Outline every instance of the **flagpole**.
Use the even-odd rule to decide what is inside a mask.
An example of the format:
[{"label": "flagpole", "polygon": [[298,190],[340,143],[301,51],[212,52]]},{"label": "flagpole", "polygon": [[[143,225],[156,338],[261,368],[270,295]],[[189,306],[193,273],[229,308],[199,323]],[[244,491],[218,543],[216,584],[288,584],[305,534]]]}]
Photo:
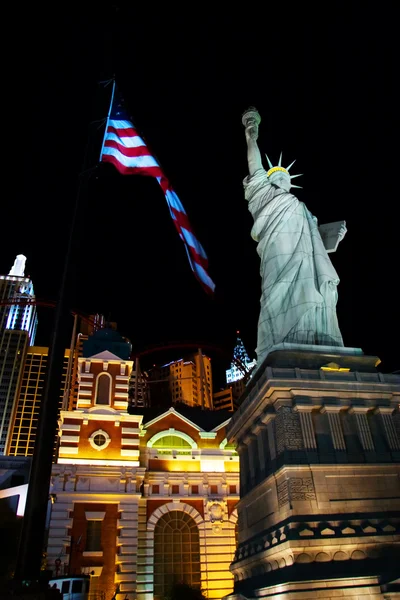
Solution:
[{"label": "flagpole", "polygon": [[84,154],[83,168],[79,176],[79,180],[64,260],[49,347],[46,373],[43,390],[30,472],[27,499],[20,538],[14,578],[15,583],[27,582],[30,584],[39,580],[46,533],[46,519],[49,496],[56,436],[60,393],[64,363],[64,353],[68,345],[71,327],[70,314],[70,306],[74,258],[77,254],[80,217],[83,207],[82,198],[93,169],[87,169],[91,137],[89,132]]},{"label": "flagpole", "polygon": [[115,91],[115,79],[113,79],[112,82],[112,88],[111,99],[108,113],[106,121],[105,128],[102,145],[100,155],[99,161],[101,161],[104,148],[105,140],[106,135],[110,118],[113,103]]}]

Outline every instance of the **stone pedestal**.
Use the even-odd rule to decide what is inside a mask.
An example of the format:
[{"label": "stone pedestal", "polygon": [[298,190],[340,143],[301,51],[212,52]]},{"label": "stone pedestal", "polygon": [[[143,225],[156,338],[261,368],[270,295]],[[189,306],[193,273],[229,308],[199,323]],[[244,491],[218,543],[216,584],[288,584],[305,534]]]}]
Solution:
[{"label": "stone pedestal", "polygon": [[378,358],[365,356],[359,349],[347,349],[279,348],[268,355],[248,385],[228,428],[228,441],[238,446],[240,457],[241,496],[238,506],[238,547],[231,568],[235,581],[235,592],[230,598],[278,598],[284,600],[299,598],[335,598],[348,595],[360,598],[391,598],[395,592],[395,579],[399,576],[400,552],[400,449],[399,431],[400,375],[377,373]]}]

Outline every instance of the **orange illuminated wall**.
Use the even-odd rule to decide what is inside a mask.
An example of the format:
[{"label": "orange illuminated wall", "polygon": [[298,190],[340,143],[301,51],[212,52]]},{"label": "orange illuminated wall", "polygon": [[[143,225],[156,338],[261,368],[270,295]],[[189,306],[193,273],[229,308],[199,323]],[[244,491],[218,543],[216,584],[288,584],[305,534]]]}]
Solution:
[{"label": "orange illuminated wall", "polygon": [[139,436],[141,416],[127,415],[129,380],[133,365],[132,361],[122,360],[110,352],[104,351],[94,356],[78,359],[79,382],[77,406],[77,411],[61,411],[59,462],[91,463],[99,460],[104,464],[117,461],[122,464],[129,462],[138,464],[139,456]]},{"label": "orange illuminated wall", "polygon": [[61,434],[59,454],[61,461],[78,462],[98,460],[114,461],[124,459],[138,462],[139,455],[139,432],[140,416],[114,415],[108,420],[95,412],[87,414],[83,413],[61,412]]},{"label": "orange illuminated wall", "polygon": [[79,365],[79,384],[77,406],[78,409],[85,408],[90,408],[96,406],[108,406],[117,410],[126,410],[128,405],[128,397],[129,381],[133,363],[130,361],[124,361],[107,351],[93,357],[78,359]]},{"label": "orange illuminated wall", "polygon": [[[115,593],[115,559],[117,547],[117,534],[118,504],[78,502],[74,505],[72,527],[69,532],[71,539],[71,544],[69,548],[70,559],[69,566],[69,575],[76,575],[81,574],[82,570],[93,571],[99,577],[98,584],[99,591],[103,591],[108,599]],[[88,524],[92,519],[97,520],[101,528],[101,533],[99,550],[95,551],[88,550]]]}]

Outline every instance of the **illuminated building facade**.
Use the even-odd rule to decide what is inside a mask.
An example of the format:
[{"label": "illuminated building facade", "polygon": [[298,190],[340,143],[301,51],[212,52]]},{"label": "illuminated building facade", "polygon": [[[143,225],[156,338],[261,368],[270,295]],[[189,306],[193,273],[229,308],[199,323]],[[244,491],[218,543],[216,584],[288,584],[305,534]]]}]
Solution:
[{"label": "illuminated building facade", "polygon": [[110,600],[117,589],[116,600],[123,600],[163,598],[172,583],[182,580],[205,591],[209,598],[221,598],[232,591],[233,581],[229,568],[236,546],[236,506],[239,496],[238,455],[226,440],[226,427],[231,415],[222,411],[210,411],[181,404],[179,409],[174,407],[136,408],[128,412],[129,392],[133,361],[120,357],[107,349],[96,354],[78,359],[79,385],[76,410],[61,411],[59,459],[53,467],[51,492],[54,496],[48,544],[48,566],[56,573],[55,560],[60,557],[62,573],[74,574],[83,572],[91,575],[91,592],[104,593],[105,600]]},{"label": "illuminated building facade", "polygon": [[235,600],[250,598],[309,599],[331,599],[339,597],[386,599],[399,597],[400,513],[400,375],[378,373],[374,367],[380,362],[377,357],[354,353],[354,349],[333,349],[328,352],[279,350],[270,354],[248,384],[240,406],[228,425],[227,439],[237,448],[240,456],[240,500],[238,504],[238,546],[231,568],[235,581],[234,593],[229,598]]},{"label": "illuminated building facade", "polygon": [[37,320],[34,291],[32,281],[24,275],[25,256],[18,255],[9,275],[0,275],[0,454],[4,454],[7,446],[10,430],[10,425],[12,421],[22,373],[22,369],[26,352],[29,345],[33,344],[37,326]]},{"label": "illuminated building facade", "polygon": [[233,412],[236,408],[232,391],[232,387],[228,387],[225,389],[220,391],[213,394],[213,407],[215,411],[221,410],[225,410],[231,412]]},{"label": "illuminated building facade", "polygon": [[186,360],[182,359],[165,364],[160,367],[155,367],[149,371],[149,381],[151,385],[151,406],[160,405],[168,406],[177,402],[180,402],[193,407],[200,406],[207,409],[212,409],[212,370],[210,358],[200,351],[195,354]]},{"label": "illuminated building facade", "polygon": [[[34,346],[28,348],[24,363],[21,383],[17,397],[13,420],[11,424],[8,440],[7,455],[14,456],[32,456],[36,437],[37,426],[48,357],[48,347],[42,347]],[[61,410],[65,391],[70,351],[66,348],[65,352],[61,387],[60,390],[59,405]]]}]

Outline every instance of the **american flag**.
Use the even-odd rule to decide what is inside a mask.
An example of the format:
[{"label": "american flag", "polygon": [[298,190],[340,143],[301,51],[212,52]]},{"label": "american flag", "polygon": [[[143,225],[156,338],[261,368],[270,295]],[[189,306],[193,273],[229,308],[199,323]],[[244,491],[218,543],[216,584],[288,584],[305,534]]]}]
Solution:
[{"label": "american flag", "polygon": [[153,177],[158,181],[164,193],[170,213],[177,231],[185,246],[191,268],[207,293],[213,293],[216,286],[208,274],[208,258],[202,246],[198,240],[191,226],[187,215],[178,197],[157,161],[151,153],[143,140],[139,135],[123,106],[114,82],[111,103],[100,157],[100,161],[112,163],[122,175],[137,174]]}]

